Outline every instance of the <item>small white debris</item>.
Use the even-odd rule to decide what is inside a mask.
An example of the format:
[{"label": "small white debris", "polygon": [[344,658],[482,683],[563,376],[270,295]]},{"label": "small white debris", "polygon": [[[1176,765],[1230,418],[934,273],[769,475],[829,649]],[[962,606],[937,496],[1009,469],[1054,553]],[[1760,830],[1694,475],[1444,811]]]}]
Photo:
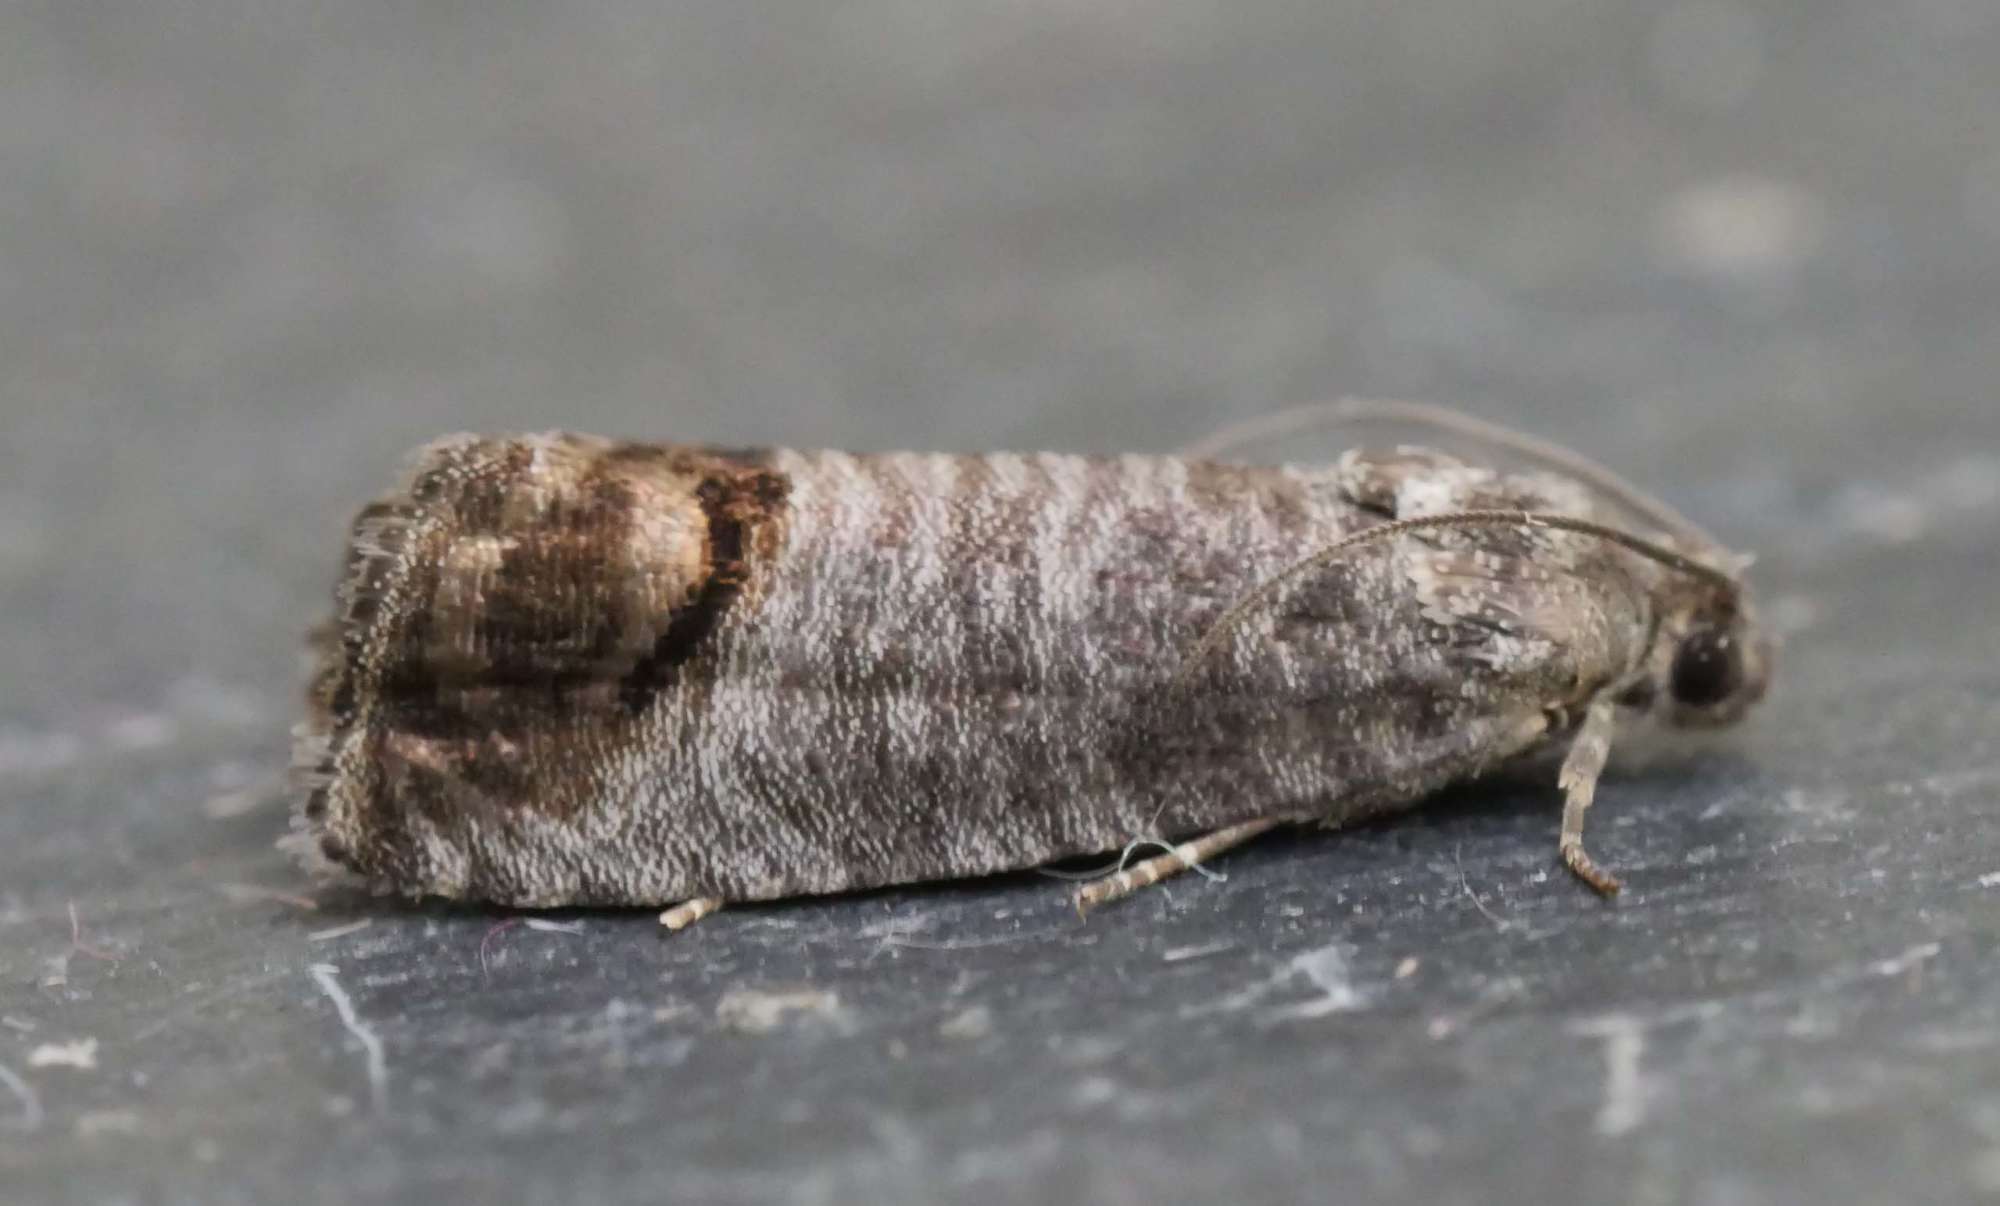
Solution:
[{"label": "small white debris", "polygon": [[94,1070],[97,1066],[97,1056],[99,1041],[95,1038],[84,1038],[64,1043],[45,1043],[32,1050],[28,1057],[28,1065],[32,1068],[66,1067],[81,1070]]},{"label": "small white debris", "polygon": [[561,922],[538,918],[528,918],[523,922],[527,928],[534,931],[559,933],[571,935],[581,935],[585,930],[582,922]]},{"label": "small white debris", "polygon": [[273,794],[266,789],[254,786],[222,792],[209,797],[200,806],[205,817],[212,820],[228,820],[247,815],[254,811]]},{"label": "small white debris", "polygon": [[1177,962],[1200,958],[1233,949],[1236,944],[1229,941],[1218,941],[1202,944],[1170,948],[1162,951],[1160,957],[1163,962]]}]

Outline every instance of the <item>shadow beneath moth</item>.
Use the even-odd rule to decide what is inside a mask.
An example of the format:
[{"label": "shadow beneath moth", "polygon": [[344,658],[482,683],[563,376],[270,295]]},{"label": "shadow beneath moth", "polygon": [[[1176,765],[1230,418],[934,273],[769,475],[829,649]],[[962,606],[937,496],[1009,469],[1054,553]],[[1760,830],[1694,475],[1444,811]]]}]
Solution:
[{"label": "shadow beneath moth", "polygon": [[1574,452],[1431,406],[1346,400],[1254,425],[1389,418],[1438,428],[1529,465],[1518,470],[1415,446],[1349,451],[1328,466],[1230,464],[1214,446],[1179,457],[734,451],[556,435],[445,438],[419,451],[405,483],[358,515],[293,756],[298,800],[289,845],[314,869],[350,874],[381,890],[524,906],[669,905],[661,920],[677,929],[724,904],[983,875],[1155,841],[1166,851],[1082,887],[1080,908],[1118,898],[1284,823],[1342,824],[1415,804],[1440,788],[1540,753],[1561,752],[1561,860],[1601,892],[1618,884],[1585,853],[1582,823],[1619,722],[1643,712],[1683,726],[1731,723],[1763,694],[1771,661],[1733,555],[1685,519]]}]

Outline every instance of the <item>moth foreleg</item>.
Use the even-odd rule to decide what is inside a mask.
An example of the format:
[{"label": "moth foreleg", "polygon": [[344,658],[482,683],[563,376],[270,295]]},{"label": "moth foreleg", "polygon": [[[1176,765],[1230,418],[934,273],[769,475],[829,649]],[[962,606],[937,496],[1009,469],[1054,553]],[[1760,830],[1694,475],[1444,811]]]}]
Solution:
[{"label": "moth foreleg", "polygon": [[724,902],[720,898],[708,897],[697,897],[677,904],[662,912],[659,917],[660,924],[670,930],[677,931],[685,928],[723,907]]},{"label": "moth foreleg", "polygon": [[1596,785],[1607,760],[1616,718],[1616,707],[1610,691],[1600,693],[1587,706],[1583,720],[1573,738],[1559,774],[1559,784],[1565,795],[1558,850],[1565,865],[1588,885],[1605,896],[1615,895],[1622,886],[1617,878],[1596,864],[1584,849],[1582,836],[1584,817],[1593,800]]},{"label": "moth foreleg", "polygon": [[1293,817],[1267,817],[1215,830],[1172,847],[1165,853],[1144,860],[1105,878],[1083,886],[1075,895],[1079,912],[1116,900],[1184,871],[1213,856],[1250,840]]}]

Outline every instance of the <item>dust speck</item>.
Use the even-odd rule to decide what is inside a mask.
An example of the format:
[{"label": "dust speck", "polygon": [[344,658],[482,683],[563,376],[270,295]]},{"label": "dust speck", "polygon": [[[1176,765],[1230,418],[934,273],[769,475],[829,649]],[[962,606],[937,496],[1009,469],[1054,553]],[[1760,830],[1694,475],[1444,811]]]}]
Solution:
[{"label": "dust speck", "polygon": [[1092,1108],[1104,1105],[1116,1099],[1119,1093],[1119,1087],[1115,1081],[1103,1076],[1089,1076],[1078,1082],[1073,1088],[1070,1095],[1071,1103],[1077,1107]]},{"label": "dust speck", "polygon": [[1937,941],[1914,946],[1893,957],[1877,961],[1869,965],[1869,970],[1875,975],[1887,978],[1904,974],[1913,970],[1939,954],[1942,948]]},{"label": "dust speck", "polygon": [[827,990],[811,988],[772,991],[736,989],[726,991],[715,1006],[716,1020],[725,1028],[748,1034],[764,1034],[777,1030],[792,1014],[837,1023],[844,1019],[837,994]]},{"label": "dust speck", "polygon": [[1758,176],[1730,176],[1695,185],[1669,197],[1656,218],[1655,247],[1665,265],[1706,277],[1731,280],[1755,280],[1779,276],[1796,269],[1816,251],[1822,238],[1823,219],[1819,199],[1787,182]]},{"label": "dust speck", "polygon": [[977,1005],[966,1009],[943,1022],[939,1028],[940,1035],[947,1038],[971,1040],[985,1037],[992,1032],[992,1016],[989,1007]]},{"label": "dust speck", "polygon": [[127,1135],[139,1133],[141,1126],[140,1116],[131,1110],[114,1109],[89,1111],[79,1114],[74,1123],[74,1131],[78,1137],[88,1139],[109,1135]]}]

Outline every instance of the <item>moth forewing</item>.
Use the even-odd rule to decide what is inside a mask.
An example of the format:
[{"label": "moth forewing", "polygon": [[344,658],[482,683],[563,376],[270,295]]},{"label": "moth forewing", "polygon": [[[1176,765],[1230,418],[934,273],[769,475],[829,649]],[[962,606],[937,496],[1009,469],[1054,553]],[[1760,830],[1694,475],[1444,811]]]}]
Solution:
[{"label": "moth forewing", "polygon": [[[552,435],[448,440],[420,454],[412,475],[359,519],[297,753],[299,847],[383,890],[528,906],[680,904],[662,919],[684,925],[723,903],[981,875],[1158,839],[1188,841],[1086,897],[1107,899],[1287,820],[1342,822],[1401,806],[1569,733],[1614,685],[1657,672],[1659,617],[1691,569],[1606,535],[1589,488],[1553,474],[1507,474],[1422,449],[1350,454],[1331,466],[1250,467],[1168,457],[735,452]],[[1564,774],[1595,782],[1587,757]]]}]

